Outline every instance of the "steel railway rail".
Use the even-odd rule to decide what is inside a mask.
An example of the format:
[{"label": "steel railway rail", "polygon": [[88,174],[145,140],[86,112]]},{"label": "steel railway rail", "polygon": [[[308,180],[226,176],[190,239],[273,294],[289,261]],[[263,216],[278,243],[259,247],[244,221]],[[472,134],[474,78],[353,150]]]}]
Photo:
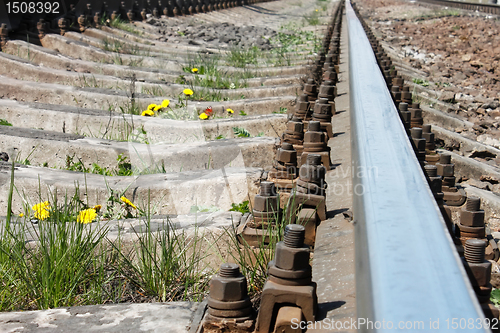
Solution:
[{"label": "steel railway rail", "polygon": [[445,0],[418,0],[421,2],[429,3],[431,4],[445,6],[458,8],[467,10],[478,11],[496,15],[500,15],[500,6],[495,4],[485,4],[466,2],[455,1]]},{"label": "steel railway rail", "polygon": [[[349,43],[352,150],[354,169],[365,172],[354,173],[354,198],[354,218],[356,225],[356,268],[358,317],[367,318],[375,323],[391,322],[395,325],[402,322],[411,326],[405,327],[405,331],[422,331],[422,326],[414,327],[417,322],[428,328],[430,321],[439,321],[442,328],[454,318],[470,318],[475,321],[484,317],[438,207],[414,152],[369,42],[355,13],[348,2],[346,9],[348,23]],[[471,332],[484,332],[484,328],[465,329]]]}]

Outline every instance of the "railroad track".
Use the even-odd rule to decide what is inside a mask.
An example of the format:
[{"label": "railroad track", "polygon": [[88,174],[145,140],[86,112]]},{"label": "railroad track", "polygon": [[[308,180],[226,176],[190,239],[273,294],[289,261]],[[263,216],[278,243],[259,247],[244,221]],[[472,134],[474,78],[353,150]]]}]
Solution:
[{"label": "railroad track", "polygon": [[500,15],[500,6],[497,4],[485,4],[481,3],[463,2],[459,1],[437,0],[420,0],[420,1],[431,4],[442,6],[452,7],[467,10],[477,11],[496,15]]},{"label": "railroad track", "polygon": [[[350,3],[315,4],[307,2],[279,1],[274,2],[221,4],[220,11],[204,12],[202,2],[176,6],[160,18],[161,9],[131,4],[132,9],[121,9],[130,21],[116,19],[119,12],[96,10],[97,6],[76,4],[68,17],[81,24],[78,28],[55,17],[47,17],[48,22],[17,20],[2,37],[0,118],[13,126],[0,126],[1,150],[19,164],[2,163],[0,210],[16,228],[27,224],[27,241],[37,241],[43,219],[34,204],[48,200],[53,213],[74,197],[82,209],[102,205],[97,220],[109,227],[108,236],[112,241],[124,236],[132,243],[139,238],[135,230],[155,224],[155,232],[171,228],[160,223],[168,217],[176,229],[196,233],[199,228],[218,236],[219,243],[230,242],[232,226],[242,246],[265,247],[276,235],[268,229],[288,222],[305,225],[304,229],[289,227],[283,243],[290,248],[314,248],[311,269],[307,260],[284,269],[285,259],[270,264],[271,283],[264,285],[255,329],[261,333],[289,325],[299,317],[325,324],[339,317],[365,321],[360,331],[378,330],[382,322],[422,324],[429,330],[432,323],[451,324],[451,318],[480,320],[472,330],[485,331],[484,318],[498,318],[498,311],[488,303],[489,281],[475,288],[479,293],[480,305],[459,258],[467,238],[486,238],[484,223],[467,228],[457,222],[446,203],[459,207],[465,204],[465,192],[453,184],[453,166],[444,153],[435,151],[433,135],[423,123],[422,110],[411,102],[411,94],[381,46],[365,24],[369,40]],[[212,289],[202,329],[217,331],[220,317],[226,317]],[[252,330],[238,302],[230,329]],[[236,268],[224,265],[213,281],[222,277],[239,278]],[[468,268],[480,254],[468,255],[472,251],[482,251],[481,244],[465,248]],[[250,213],[226,212],[249,200]],[[289,24],[281,32],[278,27],[298,18],[307,22],[300,29]],[[490,241],[486,255],[498,259],[496,243]],[[296,299],[268,300],[278,294],[300,295]],[[478,211],[472,198],[464,207]],[[236,301],[222,292],[222,301]],[[136,204],[147,218],[131,208]],[[274,307],[273,302],[295,305]],[[229,20],[235,23],[227,28],[222,25]],[[250,24],[258,33],[245,30]],[[168,17],[180,13],[194,15]],[[207,253],[213,251],[207,240]],[[293,284],[303,287],[298,293]]]}]

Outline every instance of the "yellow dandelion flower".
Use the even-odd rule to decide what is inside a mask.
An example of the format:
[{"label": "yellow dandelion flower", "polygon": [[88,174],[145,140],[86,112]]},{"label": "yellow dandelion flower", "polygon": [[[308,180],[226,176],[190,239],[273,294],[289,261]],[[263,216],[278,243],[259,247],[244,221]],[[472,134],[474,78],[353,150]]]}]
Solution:
[{"label": "yellow dandelion flower", "polygon": [[157,105],[155,104],[150,104],[147,109],[148,110],[154,110]]},{"label": "yellow dandelion flower", "polygon": [[198,68],[192,68],[191,72],[192,70],[192,73],[197,73],[198,72]]},{"label": "yellow dandelion flower", "polygon": [[200,119],[204,120],[208,119],[208,115],[204,112],[200,114],[199,117]]},{"label": "yellow dandelion flower", "polygon": [[90,208],[79,212],[79,215],[77,219],[77,222],[85,224],[91,223],[97,216],[96,210],[94,208]]},{"label": "yellow dandelion flower", "polygon": [[163,100],[161,104],[161,108],[167,108],[169,106],[170,100],[166,99],[164,100]]},{"label": "yellow dandelion flower", "polygon": [[194,92],[190,89],[184,89],[183,92],[186,96],[190,96],[193,95]]},{"label": "yellow dandelion flower", "polygon": [[154,116],[154,111],[150,110],[146,110],[142,112],[141,116]]},{"label": "yellow dandelion flower", "polygon": [[97,205],[92,208],[97,212],[101,210],[100,209],[103,207],[101,205]]},{"label": "yellow dandelion flower", "polygon": [[314,10],[317,12],[318,12],[318,9]]},{"label": "yellow dandelion flower", "polygon": [[20,213],[19,216],[20,217],[24,217],[24,213]]},{"label": "yellow dandelion flower", "polygon": [[156,105],[153,110],[154,111],[158,111],[163,107],[160,105]]},{"label": "yellow dandelion flower", "polygon": [[227,110],[228,113],[233,114],[234,114],[234,110],[233,110],[229,108]]},{"label": "yellow dandelion flower", "polygon": [[130,200],[123,196],[119,199],[129,206],[135,209],[137,209],[137,208]]},{"label": "yellow dandelion flower", "polygon": [[49,213],[50,207],[50,205],[48,201],[44,201],[46,202],[39,203],[33,206],[32,209],[35,212],[34,217],[40,220],[44,220],[50,216],[50,211]]}]

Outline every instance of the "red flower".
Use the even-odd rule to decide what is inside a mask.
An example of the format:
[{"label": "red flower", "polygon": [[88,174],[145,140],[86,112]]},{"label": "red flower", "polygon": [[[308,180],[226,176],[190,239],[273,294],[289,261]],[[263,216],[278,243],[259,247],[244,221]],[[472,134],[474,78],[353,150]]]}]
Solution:
[{"label": "red flower", "polygon": [[207,108],[206,108],[204,112],[209,116],[211,116],[213,112],[212,107],[210,106]]}]

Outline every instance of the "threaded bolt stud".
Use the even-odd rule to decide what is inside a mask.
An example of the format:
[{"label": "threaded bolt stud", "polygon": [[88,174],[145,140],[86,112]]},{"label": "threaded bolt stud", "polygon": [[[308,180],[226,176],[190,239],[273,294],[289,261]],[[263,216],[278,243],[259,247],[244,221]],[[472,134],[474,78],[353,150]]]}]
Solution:
[{"label": "threaded bolt stud", "polygon": [[292,248],[298,248],[303,246],[305,234],[305,227],[301,225],[297,224],[290,224],[285,227],[284,242],[285,245]]},{"label": "threaded bolt stud", "polygon": [[429,178],[430,177],[437,177],[437,167],[434,165],[425,165],[424,168]]},{"label": "threaded bolt stud", "polygon": [[238,265],[234,263],[222,263],[220,267],[219,275],[220,277],[229,278],[238,277],[240,273],[240,270]]},{"label": "threaded bolt stud", "polygon": [[486,244],[483,240],[477,239],[470,239],[466,241],[464,255],[467,262],[472,263],[480,263],[484,262],[485,258],[485,252]]},{"label": "threaded bolt stud", "polygon": [[399,105],[399,110],[403,112],[407,111],[408,109],[408,103],[402,102]]},{"label": "threaded bolt stud", "polygon": [[284,142],[281,147],[281,149],[286,150],[294,150],[293,145],[289,143]]},{"label": "threaded bolt stud", "polygon": [[423,133],[431,133],[431,125],[429,124],[425,124],[427,125],[423,125],[422,130]]},{"label": "threaded bolt stud", "polygon": [[469,211],[478,211],[480,208],[480,198],[475,196],[469,196],[467,199],[466,206],[466,210]]},{"label": "threaded bolt stud", "polygon": [[273,196],[274,192],[274,182],[262,181],[260,185],[260,195],[265,196]]},{"label": "threaded bolt stud", "polygon": [[312,165],[316,166],[321,164],[321,155],[315,154],[309,154],[307,155],[306,164],[311,165]]}]

